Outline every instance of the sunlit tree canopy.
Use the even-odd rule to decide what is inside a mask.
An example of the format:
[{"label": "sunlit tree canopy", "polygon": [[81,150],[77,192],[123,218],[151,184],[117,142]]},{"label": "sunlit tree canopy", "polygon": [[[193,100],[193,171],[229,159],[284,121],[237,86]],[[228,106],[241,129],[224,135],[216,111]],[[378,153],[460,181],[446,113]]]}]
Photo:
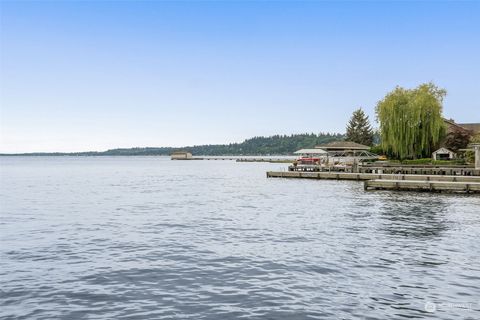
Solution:
[{"label": "sunlit tree canopy", "polygon": [[394,156],[401,159],[424,157],[430,157],[433,148],[437,145],[445,131],[442,115],[442,107],[443,99],[446,94],[446,90],[439,88],[432,83],[427,83],[419,86],[413,89],[407,89],[400,87],[396,87],[393,91],[389,93],[377,104],[376,109],[377,120],[380,125],[380,132],[383,149]]}]

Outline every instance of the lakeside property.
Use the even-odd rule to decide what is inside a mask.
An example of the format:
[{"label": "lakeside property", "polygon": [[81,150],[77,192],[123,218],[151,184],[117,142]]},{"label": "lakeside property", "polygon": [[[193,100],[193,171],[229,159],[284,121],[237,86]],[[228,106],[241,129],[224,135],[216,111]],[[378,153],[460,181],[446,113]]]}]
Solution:
[{"label": "lakeside property", "polygon": [[[480,193],[480,124],[472,123],[463,126],[450,119],[445,119],[442,114],[442,103],[447,91],[437,87],[431,82],[412,89],[397,87],[377,103],[376,115],[380,125],[379,131],[380,143],[374,146],[374,134],[368,118],[361,108],[354,111],[347,125],[346,141],[336,141],[310,148],[304,148],[297,151],[300,156],[293,164],[288,167],[288,172],[267,172],[267,177],[365,180],[365,190],[372,189]],[[467,176],[474,177],[473,181],[458,181],[456,176]],[[383,174],[389,174],[387,180]],[[407,165],[404,160],[412,162]]]}]

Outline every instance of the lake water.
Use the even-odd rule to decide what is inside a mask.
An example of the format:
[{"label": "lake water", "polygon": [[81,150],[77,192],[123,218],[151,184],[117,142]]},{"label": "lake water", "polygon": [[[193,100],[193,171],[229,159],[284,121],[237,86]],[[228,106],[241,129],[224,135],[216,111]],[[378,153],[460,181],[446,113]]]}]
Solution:
[{"label": "lake water", "polygon": [[1,157],[0,218],[0,319],[399,319],[410,318],[453,319],[480,319],[480,197],[401,192],[364,191],[362,182],[266,179],[265,171],[286,168],[285,164],[239,163],[231,161],[172,161],[163,157]]}]

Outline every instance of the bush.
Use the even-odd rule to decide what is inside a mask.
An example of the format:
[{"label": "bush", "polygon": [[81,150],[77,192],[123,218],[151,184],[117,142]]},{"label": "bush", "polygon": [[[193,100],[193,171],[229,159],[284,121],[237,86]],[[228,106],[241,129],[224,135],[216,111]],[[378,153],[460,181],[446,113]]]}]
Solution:
[{"label": "bush", "polygon": [[369,151],[375,154],[379,155],[383,155],[384,153],[384,152],[381,146],[379,145],[374,145],[376,146],[372,146]]},{"label": "bush", "polygon": [[438,165],[462,165],[466,164],[466,161],[463,159],[459,159],[455,160],[439,160],[433,161],[433,163],[431,164]]},{"label": "bush", "polygon": [[402,164],[414,164],[412,165],[419,164],[430,164],[432,163],[432,159],[430,158],[419,158],[421,159],[405,160],[401,161]]},{"label": "bush", "polygon": [[420,158],[422,159],[406,160],[401,161],[402,164],[411,165],[461,165],[465,164],[465,160],[463,159],[449,160],[434,160],[430,158]]}]

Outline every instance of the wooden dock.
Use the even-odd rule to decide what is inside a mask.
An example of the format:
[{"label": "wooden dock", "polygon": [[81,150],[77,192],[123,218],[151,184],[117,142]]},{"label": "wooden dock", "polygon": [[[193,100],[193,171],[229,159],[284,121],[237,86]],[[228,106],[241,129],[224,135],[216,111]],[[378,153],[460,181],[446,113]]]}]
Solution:
[{"label": "wooden dock", "polygon": [[366,180],[364,183],[364,190],[385,190],[408,191],[420,191],[437,192],[460,193],[476,193],[480,194],[480,182],[460,182],[438,181],[426,181],[404,180],[395,180],[376,179],[372,180]]},{"label": "wooden dock", "polygon": [[240,158],[235,160],[238,162],[259,162],[278,163],[291,163],[295,160],[294,159],[276,158]]},{"label": "wooden dock", "polygon": [[446,175],[442,176],[436,175],[425,175],[403,174],[385,174],[363,173],[328,172],[315,172],[283,171],[267,171],[267,178],[283,178],[318,179],[343,180],[356,180],[360,181],[371,180],[388,180],[401,181],[405,180],[412,181],[434,181],[457,182],[476,182],[480,183],[480,176],[464,176]]},{"label": "wooden dock", "polygon": [[219,161],[227,161],[246,162],[257,162],[278,163],[291,163],[295,160],[294,159],[282,158],[248,158],[228,157],[191,157],[193,158],[185,159],[181,159],[184,160],[198,160]]},{"label": "wooden dock", "polygon": [[480,176],[480,169],[476,169],[473,165],[418,165],[384,164],[381,165],[375,163],[371,164],[367,164],[358,166],[358,171],[361,173],[372,173],[395,174],[409,174],[432,175],[453,175],[476,176]]},{"label": "wooden dock", "polygon": [[460,193],[480,193],[480,176],[432,175],[398,174],[351,173],[339,172],[320,172],[276,171],[270,171],[266,173],[268,178],[288,178],[311,179],[348,180],[364,181],[364,186],[365,190],[398,190],[421,191]]}]

